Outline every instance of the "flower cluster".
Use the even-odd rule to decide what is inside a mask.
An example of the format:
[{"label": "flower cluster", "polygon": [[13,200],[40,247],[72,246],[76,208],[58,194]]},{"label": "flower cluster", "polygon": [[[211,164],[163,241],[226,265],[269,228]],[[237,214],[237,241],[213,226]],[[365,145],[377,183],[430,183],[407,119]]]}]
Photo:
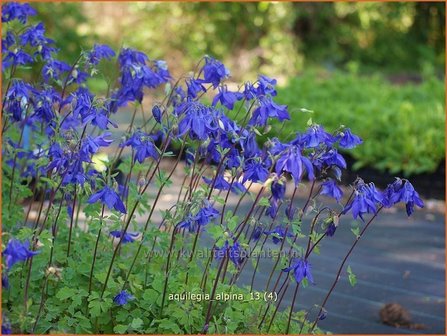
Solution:
[{"label": "flower cluster", "polygon": [[35,255],[39,254],[39,252],[30,250],[30,244],[28,240],[23,243],[15,239],[11,239],[8,244],[3,253],[8,270],[15,264],[19,262],[23,262]]}]

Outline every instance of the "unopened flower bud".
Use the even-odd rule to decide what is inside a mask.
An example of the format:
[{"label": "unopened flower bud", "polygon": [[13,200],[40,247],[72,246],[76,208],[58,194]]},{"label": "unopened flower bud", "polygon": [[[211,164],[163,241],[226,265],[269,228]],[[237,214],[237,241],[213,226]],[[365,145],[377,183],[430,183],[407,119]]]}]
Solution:
[{"label": "unopened flower bud", "polygon": [[138,184],[141,188],[142,187],[146,185],[146,181],[145,177],[141,177],[138,182]]},{"label": "unopened flower bud", "polygon": [[62,268],[58,268],[53,266],[50,266],[45,272],[46,276],[54,275],[56,277],[60,280],[62,277]]}]

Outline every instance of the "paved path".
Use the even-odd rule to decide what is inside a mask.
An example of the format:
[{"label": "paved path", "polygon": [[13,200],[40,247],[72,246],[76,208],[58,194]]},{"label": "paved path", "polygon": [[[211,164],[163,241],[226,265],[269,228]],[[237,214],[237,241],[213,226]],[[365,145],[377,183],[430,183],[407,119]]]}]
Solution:
[{"label": "paved path", "polygon": [[[334,333],[366,333],[379,334],[402,333],[445,334],[445,269],[444,216],[439,214],[427,220],[425,211],[416,212],[413,218],[407,219],[405,212],[400,211],[382,215],[369,229],[358,245],[348,262],[358,279],[356,286],[350,287],[345,271],[326,307],[328,311],[328,317],[318,325]],[[321,249],[321,255],[313,255],[310,260],[316,285],[300,289],[297,304],[298,309],[307,309],[316,303],[321,304],[344,256],[354,239],[354,234],[349,230],[350,222],[345,220],[341,222],[335,236],[325,241]],[[428,327],[423,330],[396,329],[380,323],[378,312],[383,305],[394,301],[408,309],[415,323],[422,323]],[[271,263],[266,259],[259,270],[256,281],[259,290],[263,290],[271,268]],[[290,306],[293,294],[294,286],[290,286],[283,303],[284,307]],[[247,272],[245,279],[248,284],[251,277],[251,272]]]}]

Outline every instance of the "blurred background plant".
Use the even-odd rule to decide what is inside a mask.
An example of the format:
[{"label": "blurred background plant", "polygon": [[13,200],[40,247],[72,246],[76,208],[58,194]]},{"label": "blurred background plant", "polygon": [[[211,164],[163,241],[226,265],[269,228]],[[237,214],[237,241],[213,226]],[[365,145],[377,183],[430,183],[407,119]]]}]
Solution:
[{"label": "blurred background plant", "polygon": [[[37,3],[36,8],[44,19],[49,35],[57,41],[64,41],[63,58],[71,62],[81,49],[90,48],[96,40],[114,47],[129,46],[142,50],[155,59],[166,59],[174,76],[178,76],[194,66],[193,62],[207,53],[222,60],[231,68],[234,81],[253,80],[258,72],[277,78],[281,87],[278,99],[289,106],[292,112],[304,108],[315,111],[312,115],[293,114],[294,123],[288,125],[286,131],[293,129],[303,130],[310,116],[316,122],[332,127],[345,123],[361,136],[372,140],[352,153],[356,162],[355,168],[367,166],[394,174],[399,172],[408,175],[434,172],[444,161],[445,145],[445,98],[444,80],[445,56],[445,4],[432,2],[352,3],[187,3],[171,2],[167,3],[147,2],[109,3],[84,2],[80,3]],[[276,126],[270,134],[283,136],[289,134]],[[97,86],[107,85],[102,81],[98,81]]]}]

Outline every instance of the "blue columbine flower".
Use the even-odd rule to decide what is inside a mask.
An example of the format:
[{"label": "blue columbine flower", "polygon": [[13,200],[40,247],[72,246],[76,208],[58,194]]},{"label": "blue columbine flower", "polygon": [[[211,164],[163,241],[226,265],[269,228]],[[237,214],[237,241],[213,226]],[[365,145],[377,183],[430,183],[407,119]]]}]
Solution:
[{"label": "blue columbine flower", "polygon": [[209,56],[205,56],[205,64],[202,69],[204,74],[204,78],[198,81],[202,83],[207,83],[212,84],[214,88],[217,88],[221,81],[230,76],[229,70],[225,67],[223,63]]},{"label": "blue columbine flower", "polygon": [[291,232],[287,231],[287,232],[285,231],[287,230],[279,225],[277,226],[276,226],[274,230],[268,231],[264,231],[264,234],[273,236],[272,237],[272,242],[275,244],[277,244],[283,240],[286,236],[288,237],[292,237],[294,236]]},{"label": "blue columbine flower", "polygon": [[258,97],[268,95],[272,96],[276,96],[277,93],[275,89],[278,80],[270,78],[264,75],[259,75],[258,78],[258,85],[256,89],[256,92]]},{"label": "blue columbine flower", "polygon": [[34,90],[32,86],[22,81],[22,80],[15,79],[11,81],[11,85],[9,89],[6,94],[5,109],[15,122],[20,121],[24,118],[26,107],[30,99]]},{"label": "blue columbine flower", "polygon": [[118,60],[121,67],[136,65],[145,65],[148,60],[148,56],[144,53],[140,51],[129,48],[123,48],[120,53]]},{"label": "blue columbine flower", "polygon": [[6,52],[6,55],[2,61],[2,63],[3,71],[11,66],[20,66],[29,64],[34,62],[34,60],[32,56],[20,49],[18,49],[14,51],[10,51]]},{"label": "blue columbine flower", "polygon": [[28,44],[31,46],[36,47],[40,46],[47,44],[54,43],[54,41],[50,39],[45,37],[45,29],[43,23],[39,23],[37,24],[29,27],[25,30],[23,34],[20,35],[20,41],[23,46],[27,45]]},{"label": "blue columbine flower", "polygon": [[10,323],[9,319],[6,318],[4,314],[2,314],[2,330],[1,334],[3,335],[8,334],[12,334],[11,324]]},{"label": "blue columbine flower", "polygon": [[343,131],[338,134],[336,138],[339,142],[340,147],[347,149],[351,149],[354,148],[363,142],[361,138],[357,135],[353,134],[349,128],[345,128]]},{"label": "blue columbine flower", "polygon": [[290,120],[290,117],[286,105],[279,105],[274,102],[269,96],[265,96],[260,99],[260,106],[254,110],[253,114],[249,122],[249,125],[260,126],[266,126],[267,124],[268,118],[275,118],[279,120],[279,121]]},{"label": "blue columbine flower", "polygon": [[159,154],[155,145],[153,142],[153,136],[141,131],[137,131],[126,141],[120,145],[121,147],[128,146],[133,148],[135,152],[134,161],[139,161],[137,162],[143,163],[146,158],[150,157],[154,159],[154,160],[158,158]]},{"label": "blue columbine flower", "polygon": [[6,272],[5,271],[2,275],[2,288],[7,289],[9,288],[9,280],[8,276]]},{"label": "blue columbine flower", "polygon": [[336,166],[342,169],[344,169],[347,167],[346,162],[342,155],[338,153],[338,152],[335,148],[331,148],[321,155],[321,157],[317,160],[317,164],[320,169],[320,170],[325,167]]},{"label": "blue columbine flower", "polygon": [[211,220],[218,217],[219,215],[219,211],[215,209],[212,205],[208,203],[204,207],[199,210],[197,214],[193,218],[197,223],[198,225],[203,226],[207,225]]},{"label": "blue columbine flower", "polygon": [[246,183],[244,182],[249,181],[260,183],[264,183],[267,179],[269,176],[269,171],[263,166],[262,162],[254,161],[255,160],[251,160],[245,165],[244,170],[244,174],[243,178],[242,183]]},{"label": "blue columbine flower", "polygon": [[277,216],[278,208],[278,200],[274,199],[272,199],[269,207],[268,207],[266,211],[266,215],[270,216],[272,219],[276,217]]},{"label": "blue columbine flower", "polygon": [[244,97],[247,101],[249,101],[257,97],[257,93],[256,89],[251,82],[246,82],[244,85],[244,89],[243,93]]},{"label": "blue columbine flower", "polygon": [[302,155],[299,147],[292,145],[287,145],[285,150],[280,156],[276,163],[275,169],[277,174],[279,175],[283,172],[287,172],[291,174],[294,180],[296,186],[301,182],[301,176],[305,166],[308,176],[309,180],[315,180],[314,168],[310,160],[306,157]]},{"label": "blue columbine flower", "polygon": [[284,198],[286,189],[286,184],[279,180],[277,181],[273,181],[271,185],[271,189],[272,197],[276,200],[280,200]]},{"label": "blue columbine flower", "polygon": [[325,195],[331,197],[335,199],[336,199],[338,203],[341,199],[343,195],[343,191],[341,189],[334,180],[330,179],[329,179],[321,184],[322,189],[320,193],[321,195]]},{"label": "blue columbine flower", "polygon": [[[131,233],[133,232],[125,232],[124,235],[121,241],[122,244],[131,243],[135,241],[139,236],[140,234],[137,232]],[[111,231],[109,234],[114,237],[120,239],[121,239],[121,238],[123,231],[115,230],[116,231]]]},{"label": "blue columbine flower", "polygon": [[115,56],[115,52],[108,46],[107,45],[95,44],[93,48],[90,52],[87,53],[88,61],[89,63],[93,65],[97,65],[99,63],[101,59],[106,59],[110,60],[111,58]]},{"label": "blue columbine flower", "polygon": [[373,183],[366,184],[359,178],[355,185],[354,196],[350,203],[346,206],[342,212],[342,214],[346,214],[350,210],[352,210],[353,218],[360,217],[363,222],[363,214],[368,213],[375,214],[377,210],[377,204],[382,204],[383,200],[383,196],[375,187]]},{"label": "blue columbine flower", "polygon": [[[105,130],[109,129],[109,124],[113,126],[115,128],[119,127],[118,126],[115,122],[108,118],[107,113],[108,112],[103,109],[96,111],[93,110],[90,119],[91,117],[91,124],[103,130]],[[87,120],[83,120],[84,123]]]},{"label": "blue columbine flower", "polygon": [[238,242],[234,242],[231,246],[228,240],[226,240],[224,244],[221,248],[216,248],[215,251],[215,257],[217,260],[222,259],[225,255],[227,252],[229,258],[233,263],[236,267],[238,267],[243,263],[244,259],[245,252]]},{"label": "blue columbine flower", "polygon": [[251,235],[250,240],[254,240],[255,241],[259,240],[263,232],[263,231],[262,227],[258,226],[256,226],[253,231]]},{"label": "blue columbine flower", "polygon": [[[225,179],[222,175],[218,175],[216,179],[214,186],[214,189],[219,190],[229,190],[231,185],[231,191],[237,194],[246,191],[246,189],[242,183],[238,182],[234,182],[232,185],[227,181]],[[213,179],[210,179],[204,176],[202,177],[205,183],[211,186],[212,186],[213,182]]]},{"label": "blue columbine flower", "polygon": [[166,83],[172,78],[168,69],[168,67],[166,61],[162,60],[154,60],[153,63],[153,68],[156,75],[156,79],[152,86],[149,87],[155,87],[164,83]]},{"label": "blue columbine flower", "polygon": [[[76,160],[72,163],[67,161],[67,164],[69,164],[65,173],[62,181],[62,185],[73,184],[79,184],[83,186],[87,178],[85,174],[83,164],[82,164],[84,159],[79,158],[80,159]],[[89,160],[84,162],[90,162],[90,158]]]},{"label": "blue columbine flower", "polygon": [[325,231],[325,234],[330,237],[332,237],[334,235],[337,228],[337,227],[332,221],[328,226]]},{"label": "blue columbine flower", "polygon": [[94,138],[88,135],[84,140],[82,143],[80,151],[80,157],[82,161],[87,162],[91,162],[91,155],[96,153],[100,148],[101,147],[107,147],[114,141],[110,139],[105,139],[112,134],[108,132],[107,132]]},{"label": "blue columbine flower", "polygon": [[206,140],[209,136],[209,132],[216,129],[213,125],[213,120],[212,109],[206,106],[199,102],[195,101],[189,101],[182,104],[177,107],[177,111],[185,113],[183,119],[179,122],[178,129],[178,136],[180,137],[187,133],[188,133],[191,139]]},{"label": "blue columbine flower", "polygon": [[229,253],[229,257],[230,259],[236,267],[238,267],[243,263],[244,257],[244,250],[243,250],[238,242],[235,242],[230,248]]},{"label": "blue columbine flower", "polygon": [[156,105],[152,108],[152,113],[155,120],[159,123],[161,123],[162,118],[162,114],[163,114],[161,109],[160,106]]},{"label": "blue columbine flower", "polygon": [[383,202],[382,202],[385,207],[390,207],[397,203],[402,202],[406,204],[406,212],[409,217],[414,211],[414,205],[415,205],[421,208],[424,207],[424,203],[420,198],[417,192],[409,181],[405,179],[396,178],[396,180],[391,184],[389,184],[384,192]]},{"label": "blue columbine flower", "polygon": [[67,63],[51,58],[46,61],[46,62],[42,69],[42,75],[44,79],[47,83],[49,79],[60,80],[62,77],[62,75],[69,72],[71,68]]},{"label": "blue columbine flower", "polygon": [[123,48],[118,56],[118,60],[120,67],[121,74],[120,79],[121,87],[112,96],[117,102],[117,106],[124,106],[130,101],[136,101],[141,102],[143,98],[143,88],[145,87],[154,88],[165,82],[170,78],[165,63],[158,61],[153,61],[153,69],[145,63],[149,61],[149,59],[145,54],[139,51],[128,48]]},{"label": "blue columbine flower", "polygon": [[28,240],[23,243],[16,239],[11,239],[8,244],[3,253],[7,267],[9,269],[18,262],[23,262],[41,252],[39,251],[32,251],[28,248],[30,244]]},{"label": "blue columbine flower", "polygon": [[8,2],[2,6],[2,22],[8,22],[16,19],[23,24],[25,24],[27,20],[28,16],[33,16],[37,14],[36,10],[27,3]]},{"label": "blue columbine flower", "polygon": [[133,300],[135,298],[125,290],[122,291],[114,297],[113,302],[118,305],[121,306],[127,304],[129,300]]},{"label": "blue columbine flower", "polygon": [[[240,143],[242,148],[242,152],[243,156],[247,159],[252,158],[256,156],[260,153],[259,147],[256,141],[256,135],[247,131],[245,135],[244,133],[246,132],[242,131],[243,135],[240,140]],[[234,130],[235,134],[238,130]]]},{"label": "blue columbine flower", "polygon": [[313,284],[314,284],[314,281],[311,272],[311,266],[310,264],[307,260],[299,258],[291,266],[283,269],[282,271],[287,272],[293,271],[294,277],[297,283],[299,283],[305,278]]},{"label": "blue columbine flower", "polygon": [[243,98],[243,94],[239,92],[232,92],[228,91],[227,87],[228,86],[224,85],[218,88],[218,93],[214,98],[212,104],[212,106],[216,106],[217,102],[219,102],[230,110],[234,109],[233,108],[235,103]]},{"label": "blue columbine flower", "polygon": [[326,310],[326,309],[323,308],[321,312],[318,316],[319,321],[320,320],[324,320],[327,317],[328,313]]},{"label": "blue columbine flower", "polygon": [[314,125],[309,127],[306,132],[302,135],[297,137],[297,140],[306,148],[314,148],[324,144],[328,146],[331,146],[335,140],[331,134],[326,132],[322,126],[318,125]]},{"label": "blue columbine flower", "polygon": [[242,160],[240,156],[240,152],[236,148],[232,147],[230,141],[222,136],[220,140],[216,140],[210,139],[209,144],[207,148],[207,154],[206,152],[208,162],[218,164],[224,159],[221,148],[224,148],[229,150],[223,163],[223,168],[230,169],[240,167]]},{"label": "blue columbine flower", "polygon": [[10,31],[7,31],[5,36],[2,40],[2,43],[1,50],[4,52],[16,43],[16,39],[14,33]]},{"label": "blue columbine flower", "polygon": [[103,189],[97,192],[91,196],[90,197],[87,202],[91,204],[101,200],[101,203],[107,205],[109,209],[114,209],[124,214],[127,214],[124,204],[117,193],[111,188],[107,186],[106,185]]},{"label": "blue columbine flower", "polygon": [[176,225],[180,228],[187,229],[191,232],[194,232],[195,227],[195,222],[191,214],[188,214],[185,219],[184,219]]},{"label": "blue columbine flower", "polygon": [[57,93],[55,89],[51,87],[48,87],[40,91],[34,90],[34,113],[29,118],[33,120],[37,119],[41,121],[51,125],[52,121],[53,123],[56,116],[54,108],[54,104],[60,102],[60,98],[59,93]]},{"label": "blue columbine flower", "polygon": [[187,92],[188,97],[192,98],[196,98],[197,96],[200,92],[206,92],[206,88],[205,87],[202,83],[201,80],[197,80],[197,79],[192,78],[188,80],[186,80]]}]

